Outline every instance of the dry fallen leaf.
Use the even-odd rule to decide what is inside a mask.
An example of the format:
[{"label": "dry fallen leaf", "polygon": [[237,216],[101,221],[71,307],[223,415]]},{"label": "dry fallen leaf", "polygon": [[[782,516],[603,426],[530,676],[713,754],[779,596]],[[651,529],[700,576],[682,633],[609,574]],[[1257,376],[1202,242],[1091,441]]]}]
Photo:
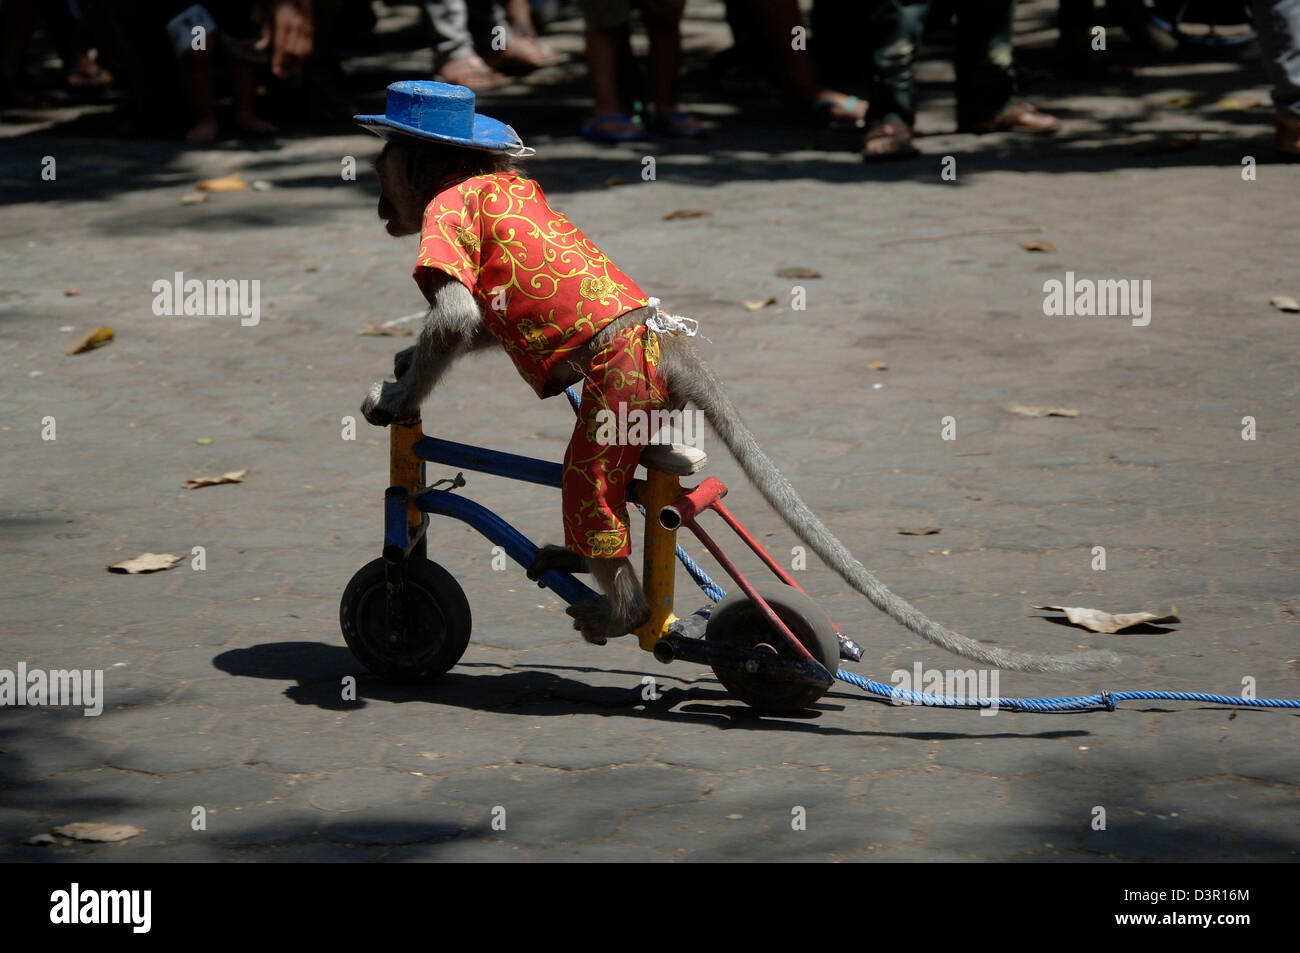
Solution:
[{"label": "dry fallen leaf", "polygon": [[1078,417],[1080,412],[1076,409],[1060,407],[1014,405],[1006,409],[1013,413],[1025,416],[1036,417],[1056,416],[1061,417]]},{"label": "dry fallen leaf", "polygon": [[761,310],[766,307],[776,304],[776,297],[770,297],[765,300],[759,301],[747,301],[742,302],[747,311],[755,312]]},{"label": "dry fallen leaf", "polygon": [[147,552],[137,557],[123,561],[108,567],[109,572],[132,574],[148,573],[166,570],[172,568],[182,560],[183,556],[167,553],[160,554]]},{"label": "dry fallen leaf", "polygon": [[126,840],[141,833],[141,829],[130,825],[87,822],[76,822],[54,828],[55,833],[72,839],[95,842],[118,842]]},{"label": "dry fallen leaf", "polygon": [[222,192],[244,190],[248,186],[243,182],[241,173],[233,173],[224,177],[203,180],[195,184],[195,188],[201,191],[212,192]]},{"label": "dry fallen leaf", "polygon": [[244,477],[248,471],[245,469],[237,471],[230,471],[218,477],[204,477],[187,479],[183,485],[187,489],[193,489],[201,487],[244,482]]},{"label": "dry fallen leaf", "polygon": [[114,339],[114,328],[107,326],[100,326],[89,332],[65,350],[65,354],[72,355],[83,353],[105,345]]},{"label": "dry fallen leaf", "polygon": [[1102,610],[1089,608],[1036,605],[1032,608],[1063,613],[1071,623],[1082,626],[1090,631],[1101,633],[1114,633],[1139,624],[1149,624],[1158,625],[1180,623],[1176,608],[1171,607],[1170,612],[1163,616],[1147,612],[1111,614]]},{"label": "dry fallen leaf", "polygon": [[822,278],[821,273],[813,269],[799,266],[792,266],[779,269],[776,273],[776,277],[787,278]]},{"label": "dry fallen leaf", "polygon": [[680,219],[688,219],[712,215],[711,211],[695,208],[683,208],[671,211],[662,215],[662,220],[666,221]]},{"label": "dry fallen leaf", "polygon": [[414,332],[410,326],[403,324],[383,325],[367,324],[358,331],[358,335],[371,336],[412,336]]},{"label": "dry fallen leaf", "polygon": [[189,192],[182,195],[180,199],[180,204],[185,205],[193,205],[205,203],[208,197],[206,193],[194,192]]},{"label": "dry fallen leaf", "polygon": [[898,531],[900,535],[919,536],[924,536],[937,534],[942,531],[940,527],[927,526],[927,527],[908,529],[901,529]]},{"label": "dry fallen leaf", "polygon": [[1278,295],[1271,298],[1271,304],[1278,309],[1285,312],[1300,312],[1300,304],[1294,297]]},{"label": "dry fallen leaf", "polygon": [[64,291],[65,296],[69,297],[76,296],[80,295],[80,289],[74,288],[70,288]]},{"label": "dry fallen leaf", "polygon": [[604,181],[605,187],[614,187],[629,184],[628,180],[616,175],[608,178]]},{"label": "dry fallen leaf", "polygon": [[881,360],[877,359],[871,361],[867,366],[867,370],[878,371],[883,371],[888,369],[887,364]]},{"label": "dry fallen leaf", "polygon": [[1246,110],[1260,107],[1266,105],[1263,101],[1256,98],[1225,97],[1212,105],[1209,109],[1216,110]]},{"label": "dry fallen leaf", "polygon": [[1024,240],[1019,243],[1024,250],[1034,252],[1055,253],[1059,250],[1052,243],[1042,240]]}]

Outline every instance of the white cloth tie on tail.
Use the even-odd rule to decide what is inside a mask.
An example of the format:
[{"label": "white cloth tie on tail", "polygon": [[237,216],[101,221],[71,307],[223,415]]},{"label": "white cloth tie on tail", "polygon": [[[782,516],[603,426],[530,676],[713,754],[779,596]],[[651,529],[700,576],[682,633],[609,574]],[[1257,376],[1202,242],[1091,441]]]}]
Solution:
[{"label": "white cloth tie on tail", "polygon": [[648,328],[658,333],[664,333],[692,337],[698,335],[699,322],[694,319],[670,314],[660,309],[660,300],[656,297],[648,297],[647,307],[651,312],[645,323]]}]

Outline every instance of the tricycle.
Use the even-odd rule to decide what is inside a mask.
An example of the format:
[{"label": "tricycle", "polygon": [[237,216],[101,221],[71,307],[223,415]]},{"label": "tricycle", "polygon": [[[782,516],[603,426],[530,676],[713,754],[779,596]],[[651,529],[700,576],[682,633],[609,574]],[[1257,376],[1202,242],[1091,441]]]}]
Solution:
[{"label": "tricycle", "polygon": [[[678,660],[709,665],[720,682],[733,695],[761,712],[787,713],[806,708],[822,697],[834,682],[840,659],[860,661],[861,652],[722,503],[728,488],[714,476],[686,489],[680,481],[701,471],[708,460],[701,449],[683,444],[649,443],[639,457],[647,475],[629,485],[628,499],[645,513],[642,584],[652,615],[634,634],[640,648],[664,663]],[[471,608],[462,588],[448,571],[428,557],[428,532],[431,514],[464,521],[501,549],[539,584],[573,605],[599,595],[568,571],[534,568],[540,548],[498,515],[460,493],[468,470],[559,489],[561,464],[426,436],[419,418],[392,422],[390,429],[390,485],[385,493],[384,543],[381,556],[358,570],[346,587],[340,605],[340,626],[349,649],[370,672],[389,681],[430,683],[451,669],[467,650],[472,626]],[[679,528],[690,529],[737,585],[737,591],[682,617],[674,614],[675,554],[694,567],[675,542]],[[754,586],[697,520],[710,511],[738,535],[777,579],[777,584]],[[426,462],[456,468],[456,477],[425,485]]]}]

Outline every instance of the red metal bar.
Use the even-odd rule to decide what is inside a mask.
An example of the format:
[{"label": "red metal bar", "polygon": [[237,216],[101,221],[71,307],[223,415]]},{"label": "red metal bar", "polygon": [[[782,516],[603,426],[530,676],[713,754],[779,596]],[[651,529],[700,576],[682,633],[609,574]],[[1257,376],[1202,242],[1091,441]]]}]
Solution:
[{"label": "red metal bar", "polygon": [[820,665],[803,644],[799,641],[714,541],[694,520],[693,515],[690,520],[682,524],[690,529],[753,603],[758,606],[765,617],[777,630],[801,659]]},{"label": "red metal bar", "polygon": [[665,528],[672,529],[692,524],[699,513],[715,505],[728,492],[726,487],[717,477],[708,477],[696,487],[686,492],[666,506],[662,507],[656,516]]},{"label": "red metal bar", "polygon": [[[802,587],[748,531],[739,522],[720,501],[721,495],[708,504],[734,531],[784,584],[791,586],[802,593],[806,594]],[[837,624],[830,620],[833,628],[838,635],[843,635]]]}]

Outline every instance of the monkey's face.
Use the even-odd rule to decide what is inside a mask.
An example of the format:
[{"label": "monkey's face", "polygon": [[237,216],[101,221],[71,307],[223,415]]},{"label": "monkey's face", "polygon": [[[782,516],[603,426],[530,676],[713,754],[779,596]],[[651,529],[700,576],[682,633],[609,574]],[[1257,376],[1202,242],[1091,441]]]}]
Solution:
[{"label": "monkey's face", "polygon": [[408,171],[410,167],[406,146],[388,141],[375,162],[375,169],[380,182],[381,196],[378,203],[377,214],[386,224],[386,230],[390,235],[399,236],[414,234],[421,232],[424,207],[423,192],[410,182]]}]

